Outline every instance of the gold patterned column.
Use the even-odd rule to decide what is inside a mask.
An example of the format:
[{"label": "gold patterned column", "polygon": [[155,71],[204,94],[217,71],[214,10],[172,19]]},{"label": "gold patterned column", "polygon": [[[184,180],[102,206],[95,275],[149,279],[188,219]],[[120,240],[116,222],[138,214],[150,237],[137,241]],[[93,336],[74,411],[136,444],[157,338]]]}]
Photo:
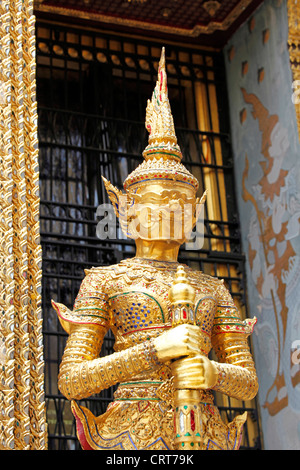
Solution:
[{"label": "gold patterned column", "polygon": [[0,167],[1,171],[0,190],[1,213],[0,218],[1,235],[0,242],[0,368],[0,449],[31,450],[41,450],[46,448],[46,431],[41,304],[41,251],[39,233],[39,191],[36,88],[35,79],[35,18],[33,14],[33,0],[3,0],[0,4],[1,19],[0,30]]},{"label": "gold patterned column", "polygon": [[295,105],[298,128],[299,139],[300,137],[300,5],[299,1],[295,0],[287,0],[288,16],[289,29],[288,40],[288,44],[290,57],[290,61],[293,78],[293,86],[295,94],[294,93],[295,99],[293,100]]}]

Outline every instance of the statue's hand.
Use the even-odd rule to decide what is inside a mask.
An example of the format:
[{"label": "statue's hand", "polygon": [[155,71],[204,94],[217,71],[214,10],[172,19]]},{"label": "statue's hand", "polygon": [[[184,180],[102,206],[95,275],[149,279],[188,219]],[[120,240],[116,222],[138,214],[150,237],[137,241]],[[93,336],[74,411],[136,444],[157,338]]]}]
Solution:
[{"label": "statue's hand", "polygon": [[195,355],[200,353],[199,347],[200,341],[200,330],[198,326],[186,324],[182,324],[162,334],[154,340],[154,345],[156,349],[159,362],[163,362],[186,356]]},{"label": "statue's hand", "polygon": [[211,389],[217,383],[218,373],[215,364],[206,357],[199,354],[192,357],[188,357],[177,360],[173,362],[171,367],[174,378],[174,385],[176,389]]}]

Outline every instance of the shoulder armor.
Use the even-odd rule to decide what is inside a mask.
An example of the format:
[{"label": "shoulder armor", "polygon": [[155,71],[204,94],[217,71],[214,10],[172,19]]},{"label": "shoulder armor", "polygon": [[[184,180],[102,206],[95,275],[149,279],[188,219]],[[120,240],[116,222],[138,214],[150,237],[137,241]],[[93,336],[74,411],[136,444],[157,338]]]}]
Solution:
[{"label": "shoulder armor", "polygon": [[256,317],[244,320],[225,318],[220,320],[214,323],[213,332],[214,335],[217,335],[221,333],[239,333],[243,335],[249,336],[253,332],[254,326],[257,321]]},{"label": "shoulder armor", "polygon": [[120,265],[116,264],[113,264],[115,265],[103,266],[98,266],[90,268],[85,269],[84,271],[85,275],[93,274],[100,275],[104,275],[104,276],[108,273],[114,270]]},{"label": "shoulder armor", "polygon": [[58,315],[59,320],[64,330],[70,335],[71,325],[74,324],[91,324],[95,325],[106,326],[107,320],[104,316],[96,315],[90,316],[92,315],[88,315],[77,313],[75,313],[69,309],[64,305],[60,303],[56,303],[52,300],[51,302],[53,307],[56,311]]}]

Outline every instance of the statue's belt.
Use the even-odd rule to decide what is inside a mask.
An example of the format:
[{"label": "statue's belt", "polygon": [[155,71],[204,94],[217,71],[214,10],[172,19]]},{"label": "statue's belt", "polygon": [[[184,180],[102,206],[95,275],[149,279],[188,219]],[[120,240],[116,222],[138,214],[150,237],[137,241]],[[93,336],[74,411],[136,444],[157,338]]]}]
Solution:
[{"label": "statue's belt", "polygon": [[[138,401],[142,400],[157,401],[163,401],[173,407],[174,407],[174,394],[175,390],[172,378],[165,381],[136,381],[120,383],[114,394],[114,401]],[[200,390],[200,403],[214,404],[213,392],[205,390]]]}]

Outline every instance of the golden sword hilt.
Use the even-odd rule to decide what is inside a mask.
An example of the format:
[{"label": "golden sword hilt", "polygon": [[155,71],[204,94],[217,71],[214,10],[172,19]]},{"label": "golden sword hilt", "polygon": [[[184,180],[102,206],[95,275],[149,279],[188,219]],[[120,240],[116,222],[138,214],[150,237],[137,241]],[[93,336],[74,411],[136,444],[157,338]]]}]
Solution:
[{"label": "golden sword hilt", "polygon": [[[175,419],[174,422],[174,442],[177,450],[199,450],[201,443],[202,426],[200,402],[200,391],[188,389],[176,389],[174,396]],[[195,290],[189,282],[183,266],[179,266],[175,275],[175,279],[169,291],[169,299],[171,304],[172,318],[172,327],[182,324],[196,324],[194,305],[195,299]]]}]

